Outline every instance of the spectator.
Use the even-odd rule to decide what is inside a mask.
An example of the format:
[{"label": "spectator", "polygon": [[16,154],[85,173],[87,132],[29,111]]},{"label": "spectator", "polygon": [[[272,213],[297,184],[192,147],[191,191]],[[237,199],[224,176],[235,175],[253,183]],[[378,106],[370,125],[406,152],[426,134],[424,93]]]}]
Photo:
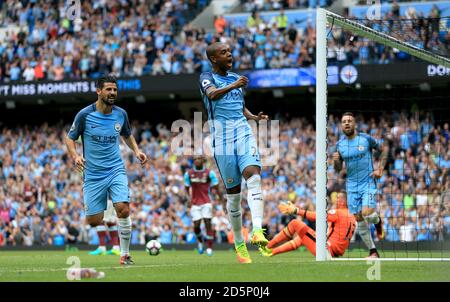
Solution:
[{"label": "spectator", "polygon": [[216,16],[214,23],[214,26],[216,31],[219,35],[223,34],[227,25],[227,23],[225,19],[222,15],[218,15],[220,16]]}]

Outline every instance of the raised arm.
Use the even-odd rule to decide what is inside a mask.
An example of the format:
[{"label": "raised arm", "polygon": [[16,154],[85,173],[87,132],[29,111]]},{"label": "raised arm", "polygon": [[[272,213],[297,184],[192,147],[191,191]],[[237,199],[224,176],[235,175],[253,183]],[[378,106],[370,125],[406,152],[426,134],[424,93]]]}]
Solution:
[{"label": "raised arm", "polygon": [[244,107],[243,112],[243,113],[247,120],[253,120],[257,121],[262,120],[267,120],[269,119],[267,115],[266,115],[262,112],[261,112],[257,115],[252,114],[249,110],[248,108]]},{"label": "raised arm", "polygon": [[[289,202],[286,203],[282,203],[278,205],[280,212],[286,215],[296,215],[300,216],[309,221],[314,222],[316,221],[316,212],[312,211],[308,211],[297,207],[289,201]],[[338,218],[337,211],[335,210],[331,210],[327,212],[327,221],[330,222],[336,222]]]},{"label": "raised arm", "polygon": [[[214,101],[217,100],[221,98],[226,94],[231,91],[242,87],[246,87],[248,83],[248,79],[244,76],[240,76],[239,79],[232,83],[222,88],[217,88],[213,85],[212,85],[205,89],[205,92],[208,98]],[[203,83],[207,83],[208,82],[203,81]]]},{"label": "raised arm", "polygon": [[290,202],[284,203],[280,203],[278,206],[280,212],[286,215],[298,215],[310,221],[315,221],[316,219],[316,213],[312,211],[309,211],[301,209],[297,207],[289,201]]}]

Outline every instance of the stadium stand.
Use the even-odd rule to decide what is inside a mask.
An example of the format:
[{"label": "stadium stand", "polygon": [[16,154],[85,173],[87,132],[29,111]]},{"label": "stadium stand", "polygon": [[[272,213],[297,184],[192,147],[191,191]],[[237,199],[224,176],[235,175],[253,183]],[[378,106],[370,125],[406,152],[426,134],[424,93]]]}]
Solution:
[{"label": "stadium stand", "polygon": [[[301,10],[271,11],[268,16],[252,8],[252,13],[218,16],[215,21],[216,32],[208,32],[200,28],[194,28],[188,23],[209,1],[150,1],[148,6],[134,0],[123,1],[98,1],[84,2],[82,10],[93,17],[80,23],[70,21],[63,13],[65,1],[56,1],[40,4],[33,1],[12,1],[0,2],[0,29],[7,25],[0,43],[0,82],[97,78],[100,74],[109,73],[119,76],[131,76],[173,74],[201,72],[208,71],[210,67],[204,53],[207,44],[213,41],[228,42],[234,50],[234,69],[238,70],[309,66],[315,59],[315,33],[310,10]],[[440,9],[437,4],[425,4],[419,13],[412,7],[394,2],[384,14],[384,21],[369,25],[378,30],[388,32],[424,49],[430,49],[444,55],[449,56],[450,34],[440,25]],[[333,32],[334,40],[329,46],[328,57],[331,64],[359,64],[403,62],[414,60],[411,56],[362,39],[351,41],[348,34],[337,30]],[[259,3],[269,4],[270,9],[285,7],[290,8],[302,7],[306,1],[248,1],[243,5]],[[417,22],[400,22],[406,18],[417,18]],[[352,9],[349,15],[359,17],[357,9]]]},{"label": "stadium stand", "polygon": [[[98,244],[96,232],[83,223],[82,186],[81,176],[73,172],[72,162],[68,160],[61,138],[69,125],[41,125],[16,128],[2,127],[0,138],[1,151],[0,195],[0,245],[63,245],[67,243],[83,243]],[[358,117],[362,131],[375,135],[383,134],[391,145],[389,172],[379,181],[380,197],[379,207],[384,221],[388,241],[399,241],[406,227],[409,233],[404,241],[448,239],[450,234],[450,194],[448,178],[450,166],[449,123],[436,124],[431,115],[419,116],[396,111],[392,116],[386,116],[378,122],[362,115]],[[150,156],[151,162],[145,169],[141,169],[139,164],[124,146],[123,153],[127,168],[132,198],[133,244],[143,244],[150,239],[158,238],[163,244],[195,242],[192,223],[186,209],[186,193],[183,187],[183,172],[193,164],[190,158],[173,154],[170,149],[171,137],[167,125],[133,124],[133,130],[143,151]],[[280,200],[289,200],[300,206],[314,211],[315,197],[314,187],[315,179],[315,133],[312,123],[305,118],[293,118],[288,120],[281,114],[280,145],[280,159],[276,166],[265,168],[262,173],[264,194],[266,203],[264,224],[271,236],[282,229],[286,221],[276,208]],[[218,201],[214,201],[215,213],[213,223],[216,233],[216,242],[226,242],[230,228],[222,207]],[[330,163],[328,190],[332,200],[335,192],[344,189],[343,178],[337,176]],[[329,116],[330,142],[338,140],[338,117]],[[244,224],[249,230],[251,221],[248,208],[244,208]],[[394,123],[389,127],[388,120]]]}]

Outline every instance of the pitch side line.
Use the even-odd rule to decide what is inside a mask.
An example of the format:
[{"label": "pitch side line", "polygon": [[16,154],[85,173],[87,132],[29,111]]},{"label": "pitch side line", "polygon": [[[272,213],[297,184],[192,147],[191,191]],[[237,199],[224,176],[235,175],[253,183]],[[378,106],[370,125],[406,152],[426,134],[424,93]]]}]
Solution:
[{"label": "pitch side line", "polygon": [[[98,271],[101,270],[118,270],[122,269],[143,268],[147,268],[170,267],[174,267],[191,266],[194,264],[151,264],[147,265],[143,265],[121,266],[105,266],[101,267],[87,266],[81,268],[92,268]],[[46,268],[14,269],[10,270],[6,269],[0,269],[0,274],[8,273],[29,272],[53,272],[66,271],[73,267],[68,267],[64,268]],[[286,263],[303,263],[307,262],[314,263],[314,259],[305,259],[308,261],[287,261],[265,262],[260,262],[256,264],[270,265]],[[214,263],[214,265],[228,265],[232,263]],[[210,263],[206,263],[209,265]]]},{"label": "pitch side line", "polygon": [[450,261],[450,258],[332,258],[329,260],[334,261],[414,261],[418,262],[423,261],[437,261],[441,262],[446,261]]}]

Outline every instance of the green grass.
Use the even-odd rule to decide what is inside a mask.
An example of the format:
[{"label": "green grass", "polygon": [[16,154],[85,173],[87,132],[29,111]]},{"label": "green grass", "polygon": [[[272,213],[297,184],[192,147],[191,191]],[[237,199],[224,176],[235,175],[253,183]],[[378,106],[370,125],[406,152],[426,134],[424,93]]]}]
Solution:
[{"label": "green grass", "polygon": [[[367,281],[367,271],[372,265],[364,261],[351,262],[347,261],[317,263],[312,255],[305,251],[297,251],[268,258],[261,257],[256,251],[250,251],[253,263],[244,265],[237,262],[234,253],[230,251],[215,251],[214,256],[199,255],[194,251],[163,251],[159,256],[150,256],[141,250],[132,252],[136,265],[129,267],[120,267],[117,256],[91,256],[85,251],[0,251],[0,281],[67,281],[66,271],[71,265],[66,263],[70,256],[80,257],[81,267],[90,267],[105,272],[105,279],[82,279],[86,281],[230,281],[236,282],[243,281]],[[450,281],[450,262],[380,262],[381,281]],[[353,251],[351,256],[359,256],[365,252]],[[394,257],[393,253],[384,253],[384,257]],[[404,256],[397,253],[397,257]]]}]

